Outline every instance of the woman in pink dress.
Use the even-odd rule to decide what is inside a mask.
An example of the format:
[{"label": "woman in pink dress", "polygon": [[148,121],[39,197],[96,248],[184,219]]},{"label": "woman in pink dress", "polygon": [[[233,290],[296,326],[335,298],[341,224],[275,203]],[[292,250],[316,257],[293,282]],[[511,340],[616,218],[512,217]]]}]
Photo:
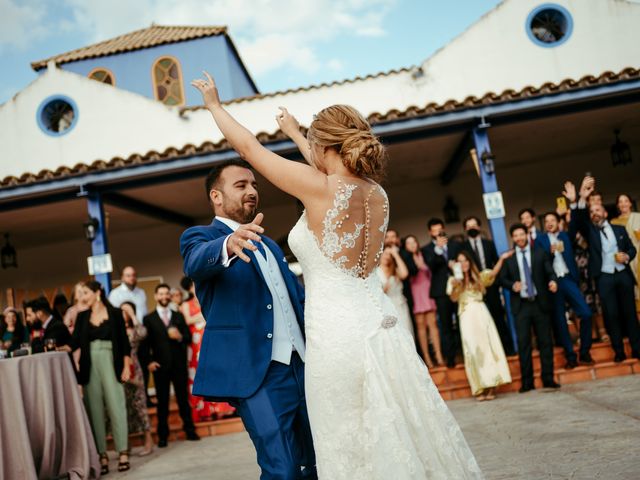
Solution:
[{"label": "woman in pink dress", "polygon": [[414,264],[409,266],[410,272],[415,272],[410,278],[410,282],[413,301],[413,311],[416,323],[416,331],[423,358],[429,368],[433,368],[434,364],[429,351],[429,338],[431,341],[436,359],[437,366],[442,366],[444,362],[441,351],[439,332],[436,321],[436,303],[429,295],[431,283],[431,273],[423,258],[417,238],[411,235],[405,238],[405,250],[410,254]]},{"label": "woman in pink dress", "polygon": [[191,395],[199,358],[202,338],[206,324],[206,321],[201,312],[201,308],[195,293],[195,287],[193,282],[189,277],[184,277],[181,282],[181,287],[189,292],[189,298],[181,304],[180,309],[191,332],[192,336],[192,342],[188,350],[188,375],[189,399],[194,422],[206,421],[214,417],[223,417],[232,415],[236,410],[227,403],[221,402],[216,403],[205,401],[203,398]]}]

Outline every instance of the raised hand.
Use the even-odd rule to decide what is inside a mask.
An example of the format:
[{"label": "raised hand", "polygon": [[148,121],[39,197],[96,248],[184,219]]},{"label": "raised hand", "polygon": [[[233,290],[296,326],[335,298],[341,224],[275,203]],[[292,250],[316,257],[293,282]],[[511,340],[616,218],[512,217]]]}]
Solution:
[{"label": "raised hand", "polygon": [[562,193],[569,201],[570,203],[574,203],[575,202],[577,197],[576,194],[576,188],[574,184],[570,181],[566,181],[564,185],[564,189]]},{"label": "raised hand", "polygon": [[285,107],[277,107],[280,109],[280,113],[275,117],[279,127],[286,135],[290,138],[300,132],[300,127],[299,123],[295,117],[291,115]]},{"label": "raised hand", "polygon": [[504,261],[505,260],[511,257],[515,252],[515,250],[514,249],[504,252],[500,257],[500,259]]},{"label": "raised hand", "polygon": [[579,194],[582,199],[586,200],[589,196],[595,189],[595,179],[590,176],[585,176],[583,180],[581,185]]},{"label": "raised hand", "polygon": [[209,73],[208,74],[205,70],[204,74],[206,78],[205,80],[201,79],[192,80],[191,85],[198,89],[202,95],[205,106],[208,108],[220,106],[221,104],[217,88],[214,80]]},{"label": "raised hand", "polygon": [[227,252],[230,257],[235,255],[247,263],[250,263],[250,258],[243,252],[244,248],[255,252],[258,248],[248,240],[254,242],[261,242],[261,238],[258,234],[264,233],[264,228],[260,226],[265,216],[261,213],[258,213],[252,222],[242,225],[231,235],[227,241]]}]

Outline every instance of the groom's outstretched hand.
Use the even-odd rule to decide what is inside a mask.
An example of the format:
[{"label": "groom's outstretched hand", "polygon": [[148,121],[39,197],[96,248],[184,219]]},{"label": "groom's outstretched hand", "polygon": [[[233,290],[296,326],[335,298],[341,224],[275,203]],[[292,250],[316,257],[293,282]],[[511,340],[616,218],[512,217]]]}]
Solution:
[{"label": "groom's outstretched hand", "polygon": [[235,255],[249,264],[250,258],[243,252],[244,248],[255,252],[258,248],[248,240],[255,242],[261,242],[261,237],[258,235],[264,233],[264,228],[260,226],[264,217],[264,213],[258,213],[251,223],[242,225],[227,239],[227,253],[230,258]]}]

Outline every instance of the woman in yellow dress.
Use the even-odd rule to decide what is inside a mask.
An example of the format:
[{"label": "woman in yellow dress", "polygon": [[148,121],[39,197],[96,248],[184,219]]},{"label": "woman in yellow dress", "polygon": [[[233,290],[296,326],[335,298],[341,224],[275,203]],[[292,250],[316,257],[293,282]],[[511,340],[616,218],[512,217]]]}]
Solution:
[{"label": "woman in yellow dress", "polygon": [[505,252],[492,270],[487,269],[480,272],[469,253],[463,251],[458,254],[456,260],[459,264],[458,275],[450,278],[447,287],[447,293],[453,301],[458,303],[458,313],[460,333],[462,342],[465,370],[472,393],[478,401],[491,400],[495,399],[495,388],[501,385],[511,383],[511,377],[505,353],[493,319],[483,300],[486,288],[493,283],[503,264],[505,259],[512,255],[513,251]]},{"label": "woman in yellow dress", "polygon": [[[616,200],[616,205],[620,215],[611,221],[612,224],[623,226],[627,229],[628,234],[636,250],[640,253],[640,213],[633,211],[633,202],[630,196],[626,194],[619,194]],[[630,263],[630,267],[636,281],[635,293],[636,309],[640,313],[640,289],[638,286],[638,279],[640,276],[638,254],[635,257]]]}]

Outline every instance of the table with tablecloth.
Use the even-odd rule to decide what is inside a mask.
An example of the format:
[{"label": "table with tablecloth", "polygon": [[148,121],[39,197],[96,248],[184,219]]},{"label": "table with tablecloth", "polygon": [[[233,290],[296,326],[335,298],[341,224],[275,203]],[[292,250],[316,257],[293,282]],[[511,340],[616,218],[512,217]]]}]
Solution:
[{"label": "table with tablecloth", "polygon": [[6,480],[55,479],[68,473],[70,480],[100,478],[99,459],[89,423],[80,394],[69,355],[62,352],[49,352],[34,355],[0,360],[0,479]]}]

